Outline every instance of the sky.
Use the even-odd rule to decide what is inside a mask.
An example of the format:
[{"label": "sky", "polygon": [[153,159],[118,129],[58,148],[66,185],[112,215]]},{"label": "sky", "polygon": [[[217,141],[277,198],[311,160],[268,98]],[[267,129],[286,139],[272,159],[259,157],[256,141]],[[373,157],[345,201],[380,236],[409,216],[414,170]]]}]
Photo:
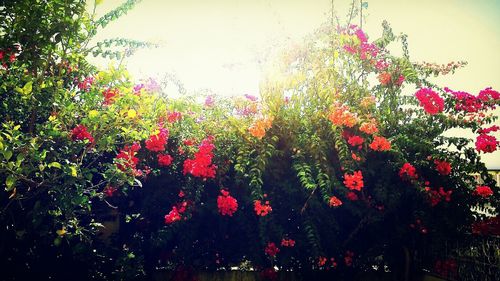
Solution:
[{"label": "sky", "polygon": [[[160,79],[167,73],[181,81],[188,91],[208,90],[214,93],[224,95],[258,94],[264,56],[271,50],[300,42],[322,24],[330,20],[332,0],[144,0],[125,16],[111,23],[98,34],[96,41],[108,38],[121,37],[158,43],[161,47],[141,50],[126,61],[128,69],[136,79],[152,77]],[[382,34],[381,22],[387,19],[396,34],[407,33],[411,60],[417,62],[425,61],[439,64],[462,60],[468,61],[468,65],[455,73],[435,80],[439,85],[476,94],[482,89],[489,87],[500,90],[500,0],[367,0],[368,6],[364,11],[365,21],[362,28],[373,40]],[[119,0],[104,0],[95,8],[98,17],[125,1]],[[482,156],[488,167],[500,170],[500,151]],[[347,13],[350,0],[333,0],[337,16],[343,19]],[[456,131],[452,133],[461,135],[467,132]]]}]

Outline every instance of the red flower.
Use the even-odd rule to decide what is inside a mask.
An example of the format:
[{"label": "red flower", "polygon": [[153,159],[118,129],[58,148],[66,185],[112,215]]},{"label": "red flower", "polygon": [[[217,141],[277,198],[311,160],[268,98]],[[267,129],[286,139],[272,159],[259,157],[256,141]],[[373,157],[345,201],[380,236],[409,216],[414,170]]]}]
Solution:
[{"label": "red flower", "polygon": [[332,196],[331,198],[330,196],[329,202],[329,206],[332,207],[337,207],[342,205],[343,204],[341,200],[334,196]]},{"label": "red flower", "polygon": [[355,201],[359,200],[358,195],[354,192],[349,192],[346,194],[346,198],[351,201]]},{"label": "red flower", "polygon": [[199,147],[198,152],[196,152],[193,159],[186,159],[183,166],[183,174],[185,175],[188,173],[196,177],[207,178],[215,178],[215,173],[217,166],[212,164],[213,152],[212,152],[215,147],[212,142],[214,137],[210,136],[203,140]]},{"label": "red flower", "polygon": [[277,255],[278,252],[279,254],[280,249],[276,246],[274,242],[269,242],[266,247],[265,250],[265,252],[268,256],[273,257]]},{"label": "red flower", "polygon": [[373,142],[368,146],[372,149],[376,151],[386,151],[391,149],[391,144],[387,139],[383,137],[375,136]]},{"label": "red flower", "polygon": [[139,159],[135,156],[137,151],[141,148],[139,144],[135,143],[131,146],[125,146],[119,153],[116,157],[116,159],[120,161],[118,161],[117,166],[120,170],[124,171],[128,169],[132,169],[135,174],[136,168],[137,163],[138,165]]},{"label": "red flower", "polygon": [[481,134],[476,138],[475,147],[476,145],[476,150],[480,152],[489,153],[496,151],[497,147],[499,143],[495,137],[490,135],[485,134]]},{"label": "red flower", "polygon": [[180,112],[175,111],[173,112],[169,112],[167,115],[167,119],[169,123],[173,123],[181,119],[182,116]]},{"label": "red flower", "polygon": [[159,133],[154,135],[151,135],[148,140],[145,141],[146,147],[148,150],[156,152],[164,151],[165,150],[165,146],[167,142],[169,133],[167,129],[163,128],[161,128]]},{"label": "red flower", "polygon": [[194,140],[192,139],[187,139],[183,141],[183,144],[187,146],[190,146],[194,144]]},{"label": "red flower", "polygon": [[283,238],[281,242],[281,246],[286,247],[294,247],[296,242],[294,241],[296,240],[290,239],[285,239]]},{"label": "red flower", "polygon": [[444,100],[435,92],[429,88],[422,88],[415,93],[416,98],[419,100],[421,106],[423,106],[425,111],[430,115],[434,115],[444,110]]},{"label": "red flower", "polygon": [[475,194],[484,198],[488,197],[494,194],[490,187],[486,186],[477,186],[475,192]]},{"label": "red flower", "polygon": [[80,140],[82,141],[86,139],[91,143],[94,142],[94,138],[92,136],[87,130],[87,129],[84,125],[80,124],[73,128],[71,132],[71,137],[73,141]]},{"label": "red flower", "polygon": [[345,173],[344,176],[344,183],[348,189],[352,190],[356,190],[360,191],[364,186],[363,180],[363,176],[361,171],[357,171],[352,174],[352,175]]},{"label": "red flower", "polygon": [[260,200],[255,200],[254,203],[254,209],[257,215],[260,216],[265,216],[270,212],[272,211],[272,207],[270,206],[269,201],[265,201],[264,205]]},{"label": "red flower", "polygon": [[228,191],[222,190],[221,191],[221,195],[218,196],[217,200],[217,204],[219,212],[221,215],[226,216],[226,215],[231,216],[235,213],[238,207],[238,205],[237,201],[234,197],[230,196]]},{"label": "red flower", "polygon": [[436,170],[442,175],[449,175],[451,172],[451,166],[449,162],[436,160],[434,162],[436,166]]},{"label": "red flower", "polygon": [[356,136],[352,136],[348,138],[348,143],[352,146],[361,146],[363,144],[364,140],[362,137],[355,135]]},{"label": "red flower", "polygon": [[112,186],[106,186],[103,191],[106,196],[108,197],[112,197],[117,190],[117,188]]},{"label": "red flower", "polygon": [[173,161],[173,157],[171,155],[165,154],[158,154],[158,164],[163,167],[165,167],[171,165],[172,161]]},{"label": "red flower", "polygon": [[323,256],[319,256],[321,257],[318,257],[318,266],[321,267],[325,265],[327,261],[327,258]]},{"label": "red flower", "polygon": [[399,172],[399,176],[403,179],[406,174],[410,179],[414,179],[418,178],[415,167],[409,163],[405,163]]},{"label": "red flower", "polygon": [[171,224],[177,221],[181,220],[182,217],[181,216],[177,209],[178,208],[174,206],[170,212],[164,217],[165,219],[165,224]]},{"label": "red flower", "polygon": [[347,267],[348,265],[348,267],[352,265],[354,254],[352,251],[347,251],[344,257],[344,260]]},{"label": "red flower", "polygon": [[104,101],[104,105],[108,105],[112,104],[115,100],[117,96],[119,93],[117,89],[108,89],[104,91],[103,90]]}]

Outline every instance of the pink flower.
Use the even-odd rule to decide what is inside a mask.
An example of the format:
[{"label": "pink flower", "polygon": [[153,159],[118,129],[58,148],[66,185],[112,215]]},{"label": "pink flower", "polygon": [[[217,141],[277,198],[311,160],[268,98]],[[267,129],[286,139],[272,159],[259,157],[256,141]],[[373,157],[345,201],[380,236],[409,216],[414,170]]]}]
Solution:
[{"label": "pink flower", "polygon": [[82,141],[86,139],[91,143],[94,142],[94,139],[91,134],[87,131],[87,127],[81,124],[78,125],[72,129],[71,133],[71,137],[73,141],[80,140]]},{"label": "pink flower", "polygon": [[443,111],[444,109],[444,100],[435,92],[429,88],[422,88],[415,93],[416,98],[419,100],[421,106],[423,106],[425,111],[430,115],[434,115]]},{"label": "pink flower", "polygon": [[499,143],[495,137],[487,134],[481,134],[476,138],[475,147],[476,145],[476,150],[480,152],[489,153],[496,151],[497,147]]},{"label": "pink flower", "polygon": [[215,101],[213,97],[213,96],[210,95],[206,97],[204,104],[207,107],[212,107],[214,105]]}]

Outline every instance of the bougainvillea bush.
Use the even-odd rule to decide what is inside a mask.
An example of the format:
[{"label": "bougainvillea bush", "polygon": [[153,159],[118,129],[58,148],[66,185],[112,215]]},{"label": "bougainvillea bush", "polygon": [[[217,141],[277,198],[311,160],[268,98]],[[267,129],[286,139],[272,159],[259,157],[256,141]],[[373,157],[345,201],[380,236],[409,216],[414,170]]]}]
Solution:
[{"label": "bougainvillea bush", "polygon": [[[207,96],[200,103],[192,96],[169,98],[153,80],[135,82],[121,65],[100,72],[85,61],[86,54],[121,56],[119,52],[101,50],[102,45],[86,46],[97,29],[127,11],[136,1],[129,1],[97,21],[85,9],[85,1],[50,1],[43,8],[24,1],[0,10],[3,38],[0,42],[1,109],[0,150],[1,258],[6,280],[19,280],[35,274],[53,279],[132,280],[150,279],[156,271],[215,270],[235,268],[262,271],[262,278],[273,278],[276,270],[327,271],[343,276],[372,271],[399,272],[412,261],[425,259],[424,252],[441,252],[449,242],[459,240],[481,216],[470,211],[473,206],[498,206],[499,194],[479,155],[496,151],[499,144],[493,133],[499,129],[491,112],[500,101],[500,93],[488,87],[473,94],[433,85],[428,78],[455,70],[463,63],[453,63],[444,67],[411,61],[405,36],[395,36],[386,23],[381,37],[373,41],[356,25],[324,26],[302,45],[286,52],[275,61],[275,68],[262,83],[260,97],[248,95],[230,98]],[[476,134],[476,139],[445,135],[452,128],[467,129]],[[394,56],[386,49],[389,44],[401,45],[403,56]],[[26,12],[40,14],[40,23],[35,24],[25,17]],[[113,41],[138,47],[138,42],[121,40]],[[422,266],[434,264],[433,260],[423,261]]]}]

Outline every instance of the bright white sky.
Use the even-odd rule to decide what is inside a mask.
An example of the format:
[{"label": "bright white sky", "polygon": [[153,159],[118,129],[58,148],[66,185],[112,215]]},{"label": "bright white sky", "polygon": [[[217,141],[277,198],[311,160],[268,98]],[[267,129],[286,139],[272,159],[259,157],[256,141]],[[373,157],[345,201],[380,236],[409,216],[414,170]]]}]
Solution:
[{"label": "bright white sky", "polygon": [[[160,43],[162,47],[142,50],[127,60],[128,69],[136,78],[161,77],[166,73],[175,75],[189,91],[208,89],[217,94],[228,95],[258,94],[262,63],[261,59],[270,50],[297,42],[330,18],[331,0],[144,0],[126,15],[112,23],[98,34],[97,41],[107,38],[120,37]],[[477,94],[479,90],[490,86],[500,91],[500,0],[368,0],[368,9],[363,11],[367,17],[363,28],[371,38],[376,38],[382,33],[381,23],[385,18],[391,25],[395,33],[404,33],[408,35],[411,60],[444,63],[461,60],[468,61],[469,65],[452,76],[448,76],[435,81],[440,85]],[[104,0],[96,9],[98,16],[119,5],[124,0]],[[489,168],[500,168],[500,151],[482,157]],[[350,0],[333,0],[338,16],[342,19],[347,13]]]}]

